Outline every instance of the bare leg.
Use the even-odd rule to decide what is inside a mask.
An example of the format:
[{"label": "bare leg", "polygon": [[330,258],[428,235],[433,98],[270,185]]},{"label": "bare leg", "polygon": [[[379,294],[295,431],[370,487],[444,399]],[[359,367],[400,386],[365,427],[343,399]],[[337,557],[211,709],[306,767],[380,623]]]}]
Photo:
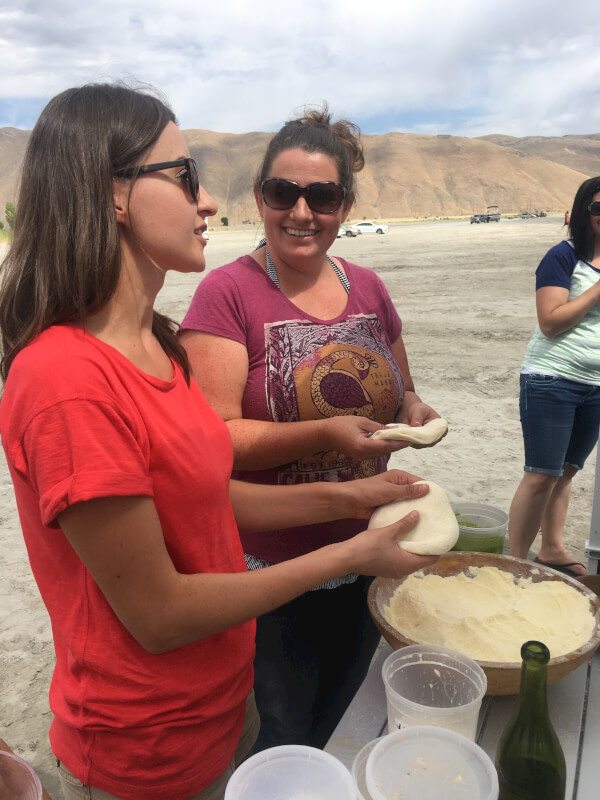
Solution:
[{"label": "bare leg", "polygon": [[523,477],[514,495],[509,512],[509,546],[511,555],[521,558],[526,558],[530,548],[540,528],[545,510],[558,479],[557,477],[533,472],[524,472]]},{"label": "bare leg", "polygon": [[[550,563],[567,563],[573,561],[573,557],[565,551],[563,537],[571,490],[572,479],[577,472],[575,468],[565,464],[564,474],[555,484],[545,509],[541,524],[542,536],[541,546],[538,554],[539,558]],[[579,567],[575,565],[571,569],[579,574],[584,575],[587,571],[583,565]]]}]

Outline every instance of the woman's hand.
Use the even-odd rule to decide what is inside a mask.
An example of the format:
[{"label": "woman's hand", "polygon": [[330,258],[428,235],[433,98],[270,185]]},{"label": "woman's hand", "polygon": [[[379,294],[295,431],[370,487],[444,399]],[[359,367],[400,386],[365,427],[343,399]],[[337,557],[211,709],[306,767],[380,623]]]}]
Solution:
[{"label": "woman's hand", "polygon": [[[400,413],[398,421],[415,427],[419,427],[424,425],[432,420],[441,416],[430,406],[418,399],[407,407],[405,411]],[[410,446],[417,449],[433,447],[447,435],[447,431],[441,437],[431,444],[426,444],[410,443]]]},{"label": "woman's hand", "polygon": [[321,420],[323,450],[337,451],[356,461],[379,458],[406,447],[410,443],[402,442],[391,442],[380,439],[373,440],[368,436],[377,430],[382,429],[383,425],[365,417],[349,415],[350,416],[337,416]]},{"label": "woman's hand", "polygon": [[426,495],[430,488],[425,484],[417,484],[422,478],[400,470],[394,469],[376,476],[335,484],[340,496],[338,500],[341,517],[364,519],[369,519],[375,508],[395,500],[404,499],[414,499]]},{"label": "woman's hand", "polygon": [[399,578],[434,564],[438,556],[422,556],[413,554],[399,547],[399,543],[415,526],[420,515],[414,510],[394,524],[381,528],[367,530],[335,547],[346,549],[344,554],[348,560],[349,571],[372,576]]}]

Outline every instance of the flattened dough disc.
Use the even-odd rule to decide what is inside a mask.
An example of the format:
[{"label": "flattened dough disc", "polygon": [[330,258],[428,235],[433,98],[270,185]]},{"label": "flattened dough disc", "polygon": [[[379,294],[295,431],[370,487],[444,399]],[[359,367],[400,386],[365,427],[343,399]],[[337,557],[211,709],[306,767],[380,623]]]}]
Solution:
[{"label": "flattened dough disc", "polygon": [[432,444],[441,439],[448,429],[448,424],[446,420],[442,418],[437,418],[430,421],[423,426],[415,427],[403,423],[393,424],[382,429],[375,431],[371,436],[372,439],[380,439],[392,441],[406,441],[418,444]]},{"label": "flattened dough disc", "polygon": [[410,552],[421,555],[440,555],[449,551],[456,543],[459,533],[459,526],[446,492],[438,485],[429,481],[419,481],[419,483],[427,483],[431,489],[428,494],[420,498],[405,500],[397,500],[377,508],[370,518],[368,528],[380,528],[394,523],[413,510],[418,510],[420,517],[416,527],[397,543],[400,547]]}]

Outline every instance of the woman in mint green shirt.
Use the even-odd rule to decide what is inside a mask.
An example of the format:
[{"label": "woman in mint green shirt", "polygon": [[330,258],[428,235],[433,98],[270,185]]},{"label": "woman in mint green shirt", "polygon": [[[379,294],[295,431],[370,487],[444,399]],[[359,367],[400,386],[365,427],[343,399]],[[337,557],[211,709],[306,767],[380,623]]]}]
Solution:
[{"label": "woman in mint green shirt", "polygon": [[536,272],[536,301],[538,324],[528,345],[521,373],[520,411],[525,447],[524,474],[511,504],[509,527],[510,553],[515,556],[526,557],[541,527],[542,538],[536,561],[575,576],[585,574],[586,567],[568,555],[564,547],[563,536],[573,476],[580,470],[597,442],[600,423],[600,176],[583,182],[574,199],[569,228],[571,239],[554,246],[543,258]]}]

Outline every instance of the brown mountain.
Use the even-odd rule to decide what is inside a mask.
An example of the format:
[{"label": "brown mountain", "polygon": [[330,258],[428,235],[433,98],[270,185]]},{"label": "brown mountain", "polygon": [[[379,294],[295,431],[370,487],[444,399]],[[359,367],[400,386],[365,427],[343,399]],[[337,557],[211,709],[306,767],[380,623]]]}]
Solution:
[{"label": "brown mountain", "polygon": [[600,174],[600,134],[585,135],[567,135],[560,137],[528,137],[518,138],[502,135],[493,135],[481,137],[485,141],[514,149],[526,155],[532,155],[561,164],[591,176]]},{"label": "brown mountain", "polygon": [[[504,212],[532,209],[562,210],[570,207],[575,190],[586,177],[600,173],[600,134],[581,136],[518,138],[499,135],[477,138],[390,133],[364,136],[366,167],[359,176],[357,203],[350,216],[385,218],[465,215],[495,204]],[[200,130],[187,130],[184,134],[199,167],[202,182],[219,203],[219,217],[227,216],[232,225],[246,220],[257,221],[258,217],[252,191],[252,181],[271,133],[226,134]],[[4,211],[5,201],[15,199],[15,186],[29,132],[1,127],[0,132],[0,212]]]}]

